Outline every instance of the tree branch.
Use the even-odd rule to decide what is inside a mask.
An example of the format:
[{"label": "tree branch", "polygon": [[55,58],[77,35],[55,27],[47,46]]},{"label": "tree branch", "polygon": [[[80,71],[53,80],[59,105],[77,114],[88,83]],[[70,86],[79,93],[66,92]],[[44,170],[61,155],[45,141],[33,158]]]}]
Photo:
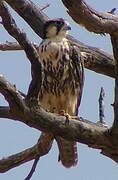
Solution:
[{"label": "tree branch", "polygon": [[4,118],[13,119],[15,118],[15,115],[14,115],[10,112],[10,108],[6,106],[0,106],[0,118]]},{"label": "tree branch", "polygon": [[99,122],[103,124],[105,124],[105,120],[104,109],[104,102],[105,92],[103,87],[101,87],[101,89],[99,99]]},{"label": "tree branch", "polygon": [[14,19],[13,19],[8,10],[6,6],[2,1],[0,4],[0,15],[2,18],[2,23],[9,34],[15,38],[24,50],[27,56],[30,61],[32,70],[32,79],[28,92],[27,99],[30,99],[30,97],[34,98],[38,100],[38,97],[39,93],[43,78],[42,73],[43,75],[42,65],[39,59],[39,57],[38,53],[36,49],[33,45],[27,38],[25,33],[21,32],[19,28],[17,26]]},{"label": "tree branch", "polygon": [[63,4],[66,6],[68,10],[67,11],[70,16],[71,16],[74,21],[81,25],[85,27],[88,31],[100,34],[106,34],[104,33],[113,34],[118,32],[118,16],[116,16],[110,13],[107,13],[99,12],[92,8],[83,0],[62,0]]},{"label": "tree branch", "polygon": [[51,134],[47,134],[43,133],[40,137],[37,144],[32,147],[21,152],[16,154],[0,160],[0,173],[3,173],[9,170],[22,164],[32,160],[38,157],[39,157],[43,156],[47,154],[51,148],[53,140],[53,136]]},{"label": "tree branch", "polygon": [[[17,117],[18,121],[24,122],[25,123],[29,126],[31,126],[39,130],[41,130],[48,131],[53,131],[55,135],[56,133],[54,126],[55,122],[57,118],[57,121],[56,126],[60,126],[61,129],[65,128],[64,129],[68,127],[68,126],[66,127],[64,122],[65,120],[63,116],[58,116],[51,113],[49,113],[45,111],[40,107],[37,109],[37,106],[32,106],[32,107],[29,111],[29,109],[25,103],[22,98],[23,97],[19,95],[17,90],[15,89],[13,85],[12,85],[3,77],[1,77],[0,80],[0,91],[3,95],[3,96],[7,97],[6,100],[11,102],[8,104],[13,104],[14,110],[16,107],[16,110],[20,113],[17,113]],[[93,125],[97,128],[98,126],[94,123],[88,122],[90,121],[86,121],[82,123],[87,123],[91,126]],[[19,109],[27,109],[25,110],[23,115],[24,119],[22,117],[20,114],[21,114],[21,110]],[[49,120],[49,122],[47,124],[46,122],[46,118],[50,119]],[[79,119],[78,121],[74,120],[76,121],[70,121],[74,123],[75,123],[79,122]],[[6,113],[1,113],[0,116],[0,117],[2,116],[3,118],[3,114],[5,114]],[[10,107],[6,107],[8,113],[9,108]],[[48,124],[49,123],[49,130],[48,129],[47,125],[48,127]],[[0,111],[3,112],[3,109],[3,108],[1,108],[2,110]],[[53,126],[51,125],[50,127],[50,123],[53,124]],[[38,117],[41,120],[37,120]],[[83,122],[81,121],[80,121],[80,124]],[[61,125],[62,122],[62,127],[59,125]],[[60,132],[58,131],[56,132],[58,133]],[[71,138],[73,137],[71,134]],[[39,124],[41,123],[42,125]],[[85,128],[86,130],[86,127]]]},{"label": "tree branch", "polygon": [[[17,109],[16,119],[19,121],[23,122],[29,126],[45,132],[51,133],[55,136],[60,136],[71,141],[75,141],[80,142],[86,144],[92,148],[101,149],[102,151],[101,153],[109,157],[118,163],[118,148],[117,139],[112,136],[111,137],[110,129],[107,127],[102,126],[104,125],[99,125],[83,119],[74,119],[76,120],[70,119],[69,124],[65,124],[65,117],[50,113],[46,112],[37,104],[32,103],[30,107],[29,104],[25,104],[25,101],[23,101],[22,97],[18,95],[18,93],[15,88],[9,83],[5,81],[4,82],[2,76],[0,79],[1,92],[5,97],[11,107],[13,105],[15,109],[15,104],[17,104],[17,108],[19,108],[19,110]],[[0,9],[0,13],[2,17],[3,23],[4,26],[11,35],[16,38],[20,45],[22,46],[26,53],[32,64],[34,62],[32,58],[36,58],[38,64],[38,58],[37,53],[34,47],[32,47],[32,44],[27,41],[25,36],[24,34],[20,32],[11,16],[9,14],[6,7],[1,1]],[[32,8],[29,10],[30,5],[34,6],[30,3],[26,3],[30,1],[20,0],[22,1],[14,0],[6,0],[16,11],[24,17],[24,18],[30,25],[29,20],[32,16],[32,13],[30,13]],[[40,32],[36,32],[37,26],[33,27],[31,26],[34,30],[35,28],[35,32],[41,36]],[[23,111],[23,116],[21,116],[21,113],[20,108],[27,109]],[[34,88],[38,88],[38,92],[39,92],[40,87],[36,87],[37,83],[37,81],[34,85]],[[27,53],[28,47],[31,51],[31,55]],[[95,69],[95,65],[93,60],[93,69]],[[29,17],[27,19],[26,15],[28,13]],[[40,22],[42,22],[42,27],[45,20]],[[25,12],[27,13],[24,15],[22,14]],[[22,4],[22,8],[20,7],[21,3]],[[76,42],[72,40],[72,44],[73,42],[75,43]],[[112,64],[114,69],[115,65]],[[11,98],[12,96],[13,94],[13,99]],[[104,33],[102,32],[100,31],[100,33]],[[37,92],[36,95],[38,95],[38,93]],[[37,72],[37,68],[36,71],[34,72]],[[22,10],[23,13],[21,13]],[[34,75],[33,78],[35,77]],[[39,80],[39,75],[38,78]]]},{"label": "tree branch", "polygon": [[36,167],[40,159],[40,157],[36,157],[33,164],[31,169],[29,173],[25,179],[23,180],[30,180],[33,175],[34,171],[35,173]]},{"label": "tree branch", "polygon": [[115,59],[116,66],[115,67],[115,91],[114,106],[114,121],[113,126],[111,130],[111,133],[114,137],[114,134],[117,138],[118,136],[118,35],[116,36],[112,36],[111,34],[111,40],[113,48],[114,55]]},{"label": "tree branch", "polygon": [[0,43],[0,50],[3,51],[10,51],[23,50],[23,48],[16,42],[8,42],[4,43]]},{"label": "tree branch", "polygon": [[[10,14],[6,5],[2,2],[0,4],[0,15],[2,19],[2,23],[4,27],[11,36],[15,38],[23,49],[25,50],[26,54],[28,57],[31,63],[35,60],[33,60],[34,56],[36,57],[34,58],[38,58],[36,56],[38,56],[38,55],[34,47],[27,38],[25,33],[20,31],[20,30],[17,26],[15,22],[15,21]],[[31,51],[32,53],[29,52]],[[34,55],[31,55],[32,54]]]},{"label": "tree branch", "polygon": [[[23,100],[18,92],[14,86],[12,85],[1,75],[0,78],[0,94],[1,92],[9,104],[10,105],[10,109],[12,112],[15,106],[15,109],[17,109],[21,112],[25,111],[23,110],[27,111],[27,108]],[[12,115],[8,113],[10,112],[8,108],[4,108],[4,109],[2,108],[1,110],[2,116],[8,115],[8,117]]]},{"label": "tree branch", "polygon": [[[23,50],[23,49],[18,42],[7,42],[3,43],[0,43],[0,50],[3,51],[10,51]],[[37,50],[39,46],[39,44],[32,42],[31,43]]]},{"label": "tree branch", "polygon": [[[108,128],[101,125],[96,124],[84,119],[79,120],[75,119],[76,120],[70,119],[68,126],[65,122],[65,117],[46,112],[39,106],[37,106],[33,104],[32,105],[29,110],[29,106],[27,111],[26,110],[22,111],[25,113],[21,113],[20,109],[22,104],[24,108],[24,104],[19,103],[22,102],[22,97],[18,96],[19,97],[15,99],[18,100],[17,105],[17,107],[20,107],[19,111],[18,108],[15,119],[16,120],[22,122],[26,124],[30,127],[31,127],[35,128],[44,132],[52,133],[55,136],[60,136],[71,141],[75,141],[86,144],[92,148],[101,149],[103,154],[107,155],[109,151],[109,153],[112,159],[114,160],[114,156],[116,160],[117,159],[118,153],[118,149],[117,144],[112,143],[116,140],[117,142],[117,137],[116,139],[112,139],[112,137],[109,133],[109,129]],[[3,86],[3,91],[0,92],[5,96],[6,96],[6,91],[9,95],[12,91],[13,96],[17,97],[17,92],[16,89],[12,88],[10,84],[6,81],[5,80],[3,81],[1,77],[0,80],[0,86],[2,83],[1,90]],[[10,100],[14,102],[14,98]],[[21,101],[18,99],[21,98]],[[4,89],[5,86],[5,91]]]},{"label": "tree branch", "polygon": [[[70,42],[71,43],[78,48],[79,51],[81,51],[84,61],[84,64],[85,68],[89,69],[96,72],[104,75],[109,76],[113,78],[115,77],[115,63],[114,59],[112,55],[98,48],[93,47],[86,45],[83,43],[75,39],[71,36],[68,36],[68,38]],[[4,51],[19,50],[23,50],[23,48],[16,42],[8,42],[6,43],[1,43],[0,46],[0,50]],[[34,46],[37,50],[39,45],[35,43],[33,43]]]},{"label": "tree branch", "polygon": [[40,36],[41,38],[43,37],[42,30],[43,25],[45,21],[49,19],[47,16],[38,5],[38,8],[32,1],[26,0],[4,0],[22,17],[22,18],[29,24],[36,34]]},{"label": "tree branch", "polygon": [[[84,52],[85,67],[89,69],[102,74],[107,75],[111,77],[115,77],[114,74],[114,65],[115,63],[112,55],[109,54],[96,48],[86,45],[77,40],[71,36],[68,36],[70,43],[77,46],[81,52]],[[43,37],[42,34],[42,29],[45,22],[45,21],[49,19],[45,13],[40,10],[42,9],[38,7],[38,8],[30,1],[25,0],[21,0],[19,4],[19,0],[6,0],[7,3],[23,18],[31,27],[41,38]],[[75,0],[71,3],[73,4],[73,3]],[[39,20],[36,21],[36,18],[37,19]],[[109,13],[108,15],[110,15]],[[33,20],[34,18],[35,20]],[[69,4],[69,1],[68,2]],[[31,13],[32,12],[34,13]]]},{"label": "tree branch", "polygon": [[89,69],[98,73],[112,77],[115,77],[115,61],[113,57],[113,56],[106,52],[98,48],[93,47],[86,45],[75,39],[71,36],[68,36],[68,38],[70,42],[72,45],[77,47],[81,52],[84,59],[84,62],[85,68]]}]

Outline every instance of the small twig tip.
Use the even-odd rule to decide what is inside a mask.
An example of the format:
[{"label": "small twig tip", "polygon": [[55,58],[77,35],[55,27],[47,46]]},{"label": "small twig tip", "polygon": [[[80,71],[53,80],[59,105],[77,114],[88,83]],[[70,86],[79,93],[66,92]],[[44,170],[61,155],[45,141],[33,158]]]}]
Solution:
[{"label": "small twig tip", "polygon": [[116,10],[118,9],[114,8],[112,9],[111,10],[111,11],[107,12],[114,15]]},{"label": "small twig tip", "polygon": [[50,5],[51,4],[46,4],[45,6],[41,8],[41,12],[42,11],[49,7]]}]

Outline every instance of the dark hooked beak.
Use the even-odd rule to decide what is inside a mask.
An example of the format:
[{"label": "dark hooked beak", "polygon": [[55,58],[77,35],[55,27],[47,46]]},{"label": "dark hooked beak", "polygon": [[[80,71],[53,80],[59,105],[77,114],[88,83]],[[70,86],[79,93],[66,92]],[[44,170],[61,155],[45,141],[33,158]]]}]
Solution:
[{"label": "dark hooked beak", "polygon": [[71,27],[69,25],[65,25],[63,28],[63,30],[71,30]]}]

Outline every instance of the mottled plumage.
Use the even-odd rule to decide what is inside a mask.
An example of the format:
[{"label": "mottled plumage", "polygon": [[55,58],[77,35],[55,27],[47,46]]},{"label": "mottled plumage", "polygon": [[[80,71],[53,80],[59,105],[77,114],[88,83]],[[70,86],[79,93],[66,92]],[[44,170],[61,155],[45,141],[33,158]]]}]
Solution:
[{"label": "mottled plumage", "polygon": [[[76,49],[74,46],[72,46],[66,37],[67,33],[71,28],[67,22],[60,18],[60,19],[51,20],[47,22],[44,27],[44,39],[41,43],[39,47],[39,55],[42,62],[44,66],[44,79],[39,98],[41,104],[43,108],[55,113],[59,114],[63,110],[72,116],[78,114],[78,106],[79,108],[82,93],[84,77],[83,65],[80,53]],[[75,142],[71,142],[64,139],[60,137],[56,137],[57,142],[59,149],[59,157],[65,167],[69,167],[73,166],[77,164],[77,147]]]}]

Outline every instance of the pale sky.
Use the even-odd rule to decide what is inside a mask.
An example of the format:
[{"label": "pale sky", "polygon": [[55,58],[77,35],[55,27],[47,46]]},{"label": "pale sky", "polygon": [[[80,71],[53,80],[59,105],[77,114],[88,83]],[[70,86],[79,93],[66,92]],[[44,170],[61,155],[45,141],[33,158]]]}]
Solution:
[{"label": "pale sky", "polygon": [[[73,168],[67,169],[62,166],[61,163],[58,163],[58,151],[56,143],[54,143],[53,147],[48,155],[42,157],[37,166],[36,171],[33,175],[32,180],[40,180],[38,179],[47,180],[89,180],[118,180],[118,169],[117,164],[110,159],[100,154],[100,150],[95,150],[86,146],[82,144],[78,144],[79,162],[77,166]],[[91,121],[95,122],[99,120],[98,113],[98,102],[99,94],[101,86],[104,87],[106,95],[105,100],[105,113],[106,121],[109,126],[113,123],[113,110],[110,104],[113,103],[114,79],[86,70],[84,91],[83,95],[82,102],[79,115]],[[34,145],[37,141],[39,136],[39,131],[32,128],[30,128],[22,123],[8,120],[4,119],[0,119],[0,140],[1,144],[0,153],[0,158],[2,158],[14,154]],[[0,52],[0,71],[11,83],[15,84],[18,89],[26,93],[27,91],[30,80],[30,64],[27,59],[23,51],[15,52]],[[95,35],[94,33],[90,33],[81,27],[77,24],[67,15],[66,10],[60,0],[31,0],[37,4],[43,6],[47,3],[51,4],[49,8],[45,11],[49,17],[53,18],[58,17],[62,17],[68,20],[72,28],[71,33],[74,37],[82,42],[92,46],[98,47],[108,52],[112,52],[109,36],[105,36]],[[24,180],[31,168],[33,161],[32,161],[13,169],[4,174],[0,174],[0,180]],[[116,0],[103,1],[95,0],[87,0],[88,4],[100,11],[108,11],[115,7],[118,8],[118,1]],[[13,12],[14,17],[17,19],[17,23],[28,35],[29,39],[35,42],[40,43],[41,40],[21,18],[18,18],[17,14]],[[15,41],[8,34],[1,25],[0,28],[0,42],[11,41]],[[6,104],[4,100],[1,95],[0,101],[0,105]]]}]

